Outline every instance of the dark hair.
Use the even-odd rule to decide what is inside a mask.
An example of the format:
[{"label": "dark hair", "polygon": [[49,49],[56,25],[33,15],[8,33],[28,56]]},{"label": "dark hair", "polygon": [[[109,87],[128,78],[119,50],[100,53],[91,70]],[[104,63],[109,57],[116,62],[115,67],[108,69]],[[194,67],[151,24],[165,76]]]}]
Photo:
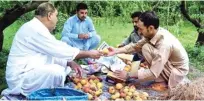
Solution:
[{"label": "dark hair", "polygon": [[131,17],[132,19],[136,17],[138,17],[143,13],[139,11],[137,11],[133,13],[132,12]]},{"label": "dark hair", "polygon": [[81,9],[85,10],[83,9],[88,9],[88,8],[87,4],[83,3],[79,3],[76,7],[77,12],[78,11]]},{"label": "dark hair", "polygon": [[144,26],[149,27],[151,25],[155,27],[153,28],[157,29],[159,26],[159,19],[155,12],[153,11],[147,11],[143,13],[142,13],[139,18],[139,20],[143,22],[144,24]]},{"label": "dark hair", "polygon": [[56,9],[55,8],[53,4],[46,2],[47,3],[43,3],[39,5],[35,11],[35,15],[42,16],[42,17],[47,16],[47,15],[49,12],[54,13]]}]

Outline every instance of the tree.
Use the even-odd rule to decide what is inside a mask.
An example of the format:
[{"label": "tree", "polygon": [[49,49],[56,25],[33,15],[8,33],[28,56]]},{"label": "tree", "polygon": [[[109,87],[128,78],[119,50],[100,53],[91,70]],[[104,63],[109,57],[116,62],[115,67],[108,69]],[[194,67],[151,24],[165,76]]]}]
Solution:
[{"label": "tree", "polygon": [[[41,2],[47,2],[45,1],[25,1],[27,2],[23,2],[15,4],[15,6],[13,6],[13,7],[9,9],[5,9],[3,12],[2,16],[0,18],[0,51],[2,51],[3,41],[4,37],[3,30],[13,23],[21,16],[26,13],[31,11],[37,8],[39,4],[43,3]],[[17,2],[15,1],[5,1],[8,3]]]},{"label": "tree", "polygon": [[[198,18],[193,18],[193,17],[189,15],[189,13],[186,8],[188,8],[186,4],[188,2],[182,1],[181,0],[180,8],[181,12],[185,18],[189,21],[197,28],[198,36],[196,43],[196,44],[200,45],[204,45],[204,32],[203,28],[204,30],[204,25],[202,23],[202,18],[201,20],[202,15],[200,14],[202,10],[200,9],[204,9],[204,7],[202,7],[202,5],[204,2],[202,1],[197,1],[196,4],[195,4],[199,14],[196,15],[198,16],[194,16]],[[197,10],[192,11],[195,13],[196,11]]]}]

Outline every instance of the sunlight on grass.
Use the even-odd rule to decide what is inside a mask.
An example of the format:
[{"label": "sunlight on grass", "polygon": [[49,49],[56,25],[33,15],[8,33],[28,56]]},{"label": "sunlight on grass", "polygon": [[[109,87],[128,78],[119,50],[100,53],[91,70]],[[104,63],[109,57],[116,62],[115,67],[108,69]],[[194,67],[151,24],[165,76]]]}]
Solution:
[{"label": "sunlight on grass", "polygon": [[24,22],[18,20],[4,30],[4,40],[3,49],[6,50],[10,50],[10,46],[11,47],[14,36],[17,31],[24,23]]}]

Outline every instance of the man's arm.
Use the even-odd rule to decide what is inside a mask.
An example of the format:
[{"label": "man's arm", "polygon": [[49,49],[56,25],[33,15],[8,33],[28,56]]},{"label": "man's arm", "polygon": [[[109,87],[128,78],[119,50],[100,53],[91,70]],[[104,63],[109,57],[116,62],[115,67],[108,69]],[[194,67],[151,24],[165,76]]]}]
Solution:
[{"label": "man's arm", "polygon": [[141,51],[142,47],[146,42],[147,44],[147,40],[144,38],[142,39],[136,43],[131,43],[123,47],[116,49],[116,54],[123,53],[130,53],[137,52]]},{"label": "man's arm", "polygon": [[101,58],[99,57],[103,55],[100,51],[96,50],[91,50],[89,51],[80,51],[76,57],[75,58],[75,59],[86,58],[91,58],[96,59]]},{"label": "man's arm", "polygon": [[96,31],[92,21],[89,17],[88,21],[89,20],[88,26],[89,28],[88,27],[89,34],[88,32],[89,36],[89,37],[93,37],[91,36],[96,35]]},{"label": "man's arm", "polygon": [[75,71],[77,75],[75,76],[82,77],[82,72],[83,74],[82,70],[83,71],[80,65],[73,61],[69,62],[67,62],[67,66],[68,66]]}]

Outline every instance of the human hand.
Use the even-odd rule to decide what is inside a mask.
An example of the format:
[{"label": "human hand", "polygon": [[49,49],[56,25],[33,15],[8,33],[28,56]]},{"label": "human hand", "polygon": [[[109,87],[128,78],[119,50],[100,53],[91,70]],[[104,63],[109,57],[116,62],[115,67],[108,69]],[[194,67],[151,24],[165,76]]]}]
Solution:
[{"label": "human hand", "polygon": [[80,65],[73,61],[72,62],[68,62],[68,66],[70,66],[70,68],[71,68],[75,71],[77,75],[75,76],[79,77],[82,77],[82,72],[83,74],[82,70],[83,71]]},{"label": "human hand", "polygon": [[116,70],[114,73],[114,75],[118,77],[119,78],[126,80],[128,77],[128,72],[121,70]]},{"label": "human hand", "polygon": [[79,34],[78,37],[80,39],[88,39],[89,38],[89,34]]},{"label": "human hand", "polygon": [[108,48],[109,52],[106,54],[104,55],[108,56],[112,56],[116,54],[117,54],[117,48],[110,47]]},{"label": "human hand", "polygon": [[90,58],[97,59],[101,57],[99,56],[103,56],[103,53],[98,50],[91,50],[89,51],[90,53]]},{"label": "human hand", "polygon": [[89,34],[84,34],[84,39],[88,39],[89,38]]}]

